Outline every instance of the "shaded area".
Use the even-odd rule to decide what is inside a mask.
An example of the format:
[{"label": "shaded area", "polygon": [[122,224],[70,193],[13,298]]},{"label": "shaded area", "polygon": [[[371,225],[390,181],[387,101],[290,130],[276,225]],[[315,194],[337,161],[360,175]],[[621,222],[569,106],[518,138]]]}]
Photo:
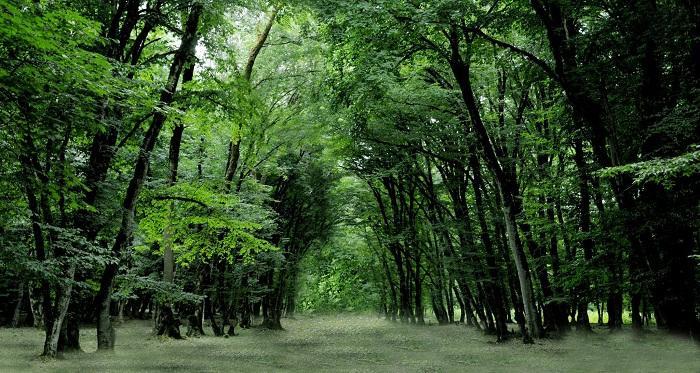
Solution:
[{"label": "shaded area", "polygon": [[[627,331],[611,334],[601,330],[587,337],[572,335],[561,340],[541,340],[533,345],[523,345],[516,341],[501,344],[489,343],[490,338],[473,329],[455,325],[418,327],[388,322],[370,315],[330,315],[326,316],[300,316],[296,319],[285,320],[286,331],[272,331],[260,329],[242,330],[240,336],[225,339],[208,336],[177,341],[150,336],[150,323],[132,320],[117,327],[118,347],[113,354],[84,353],[67,355],[65,359],[48,362],[39,359],[42,331],[29,328],[0,330],[0,371],[22,372],[41,371],[71,372],[78,371],[131,372],[142,371],[197,372],[230,371],[256,372],[265,371],[393,371],[412,372],[435,371],[472,371],[595,372],[604,371],[627,372],[651,371],[656,372],[700,372],[697,346],[659,333],[649,333],[640,338]],[[96,345],[91,341],[84,346],[86,351],[95,351]],[[95,333],[91,328],[82,328],[85,335]]]}]

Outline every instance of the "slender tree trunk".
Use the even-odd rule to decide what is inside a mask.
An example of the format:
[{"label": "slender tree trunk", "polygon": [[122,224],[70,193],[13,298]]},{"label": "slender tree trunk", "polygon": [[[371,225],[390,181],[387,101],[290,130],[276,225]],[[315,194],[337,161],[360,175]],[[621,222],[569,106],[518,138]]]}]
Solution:
[{"label": "slender tree trunk", "polygon": [[[276,19],[278,13],[277,9],[273,9],[263,30],[258,36],[255,44],[251,50],[248,57],[247,62],[244,68],[243,76],[246,81],[250,82],[252,75],[255,62],[267,39]],[[240,157],[241,137],[240,131],[243,127],[239,126],[239,131],[237,139],[232,139],[229,144],[229,151],[225,173],[224,191],[227,193],[231,190],[231,185],[237,170]]]},{"label": "slender tree trunk", "polygon": [[478,319],[474,316],[475,312],[474,302],[472,298],[471,290],[469,288],[468,284],[464,281],[457,281],[458,287],[465,306],[466,320],[466,324],[469,326],[474,326],[481,329]]},{"label": "slender tree trunk", "polygon": [[40,293],[35,297],[37,292],[33,290],[32,286],[29,286],[28,290],[29,304],[32,322],[32,326],[38,328],[43,326],[43,319],[42,304],[43,298]]},{"label": "slender tree trunk", "polygon": [[63,322],[69,306],[73,284],[72,282],[75,274],[75,264],[71,264],[66,272],[66,283],[60,287],[60,294],[57,295],[56,306],[54,318],[51,323],[51,329],[47,333],[44,345],[43,356],[51,357],[52,358],[56,357]]},{"label": "slender tree trunk", "polygon": [[[184,130],[184,126],[181,122],[174,126],[169,146],[169,171],[168,186],[176,185],[178,178],[179,160],[181,144]],[[156,318],[156,328],[159,336],[166,331],[168,336],[177,339],[181,338],[181,334],[179,330],[179,325],[180,321],[175,318],[170,302],[157,305],[160,310]],[[163,281],[170,284],[174,283],[174,273],[175,265],[174,260],[172,232],[172,226],[169,222],[164,230],[163,237],[164,254],[163,257]],[[191,81],[193,78],[195,63],[191,61],[183,72],[183,84]],[[176,206],[173,200],[169,206],[170,212],[170,220],[174,218],[175,211]],[[168,322],[168,325],[160,325],[164,322]]]},{"label": "slender tree trunk", "polygon": [[[197,337],[205,335],[203,327],[204,313],[204,303],[202,302],[201,304],[197,303],[188,307],[188,325],[186,335],[189,337]],[[197,278],[195,288],[194,290],[195,294],[202,295],[204,292],[203,288],[205,281],[206,264],[203,268],[199,268],[199,274]]]},{"label": "slender tree trunk", "polygon": [[459,291],[456,286],[452,285],[453,287],[453,291],[458,304],[459,304],[460,310],[460,316],[459,323],[463,325],[466,321],[466,305]]},{"label": "slender tree trunk", "polygon": [[447,305],[447,310],[450,323],[454,324],[455,320],[454,309],[454,304],[455,298],[452,291],[452,287],[450,284],[454,283],[454,279],[452,278],[451,274],[447,274],[448,278],[446,286],[443,287],[446,293]]},{"label": "slender tree trunk", "polygon": [[[574,143],[574,148],[575,152],[574,159],[578,171],[579,189],[580,196],[579,201],[579,229],[583,237],[581,242],[584,254],[584,258],[586,265],[591,265],[593,257],[593,241],[590,236],[591,232],[590,202],[589,181],[589,175],[583,152],[583,145],[580,136],[576,136]],[[588,312],[590,281],[587,274],[588,272],[584,271],[584,276],[576,290],[579,294],[578,298],[577,320],[576,318],[577,328],[583,331],[589,331],[591,330]]]},{"label": "slender tree trunk", "polygon": [[404,257],[404,264],[406,271],[406,278],[405,282],[407,287],[406,290],[407,300],[407,304],[408,316],[411,323],[416,323],[414,308],[413,307],[413,278],[414,280],[413,272],[413,268],[411,264],[411,260],[408,253]]},{"label": "slender tree trunk", "polygon": [[[161,130],[167,118],[162,108],[172,103],[174,94],[186,63],[194,56],[194,52],[197,42],[197,32],[203,7],[202,3],[195,3],[192,7],[188,17],[180,46],[174,57],[169,73],[167,83],[161,94],[159,105],[161,109],[154,111],[152,124],[145,134],[136,163],[133,176],[130,182],[122,205],[123,211],[120,228],[112,248],[112,253],[117,261],[133,235],[134,213],[137,199],[146,177],[150,162],[150,154],[154,147]],[[97,331],[99,350],[112,350],[114,346],[114,333],[110,313],[110,308],[113,280],[117,273],[118,263],[110,262],[106,267],[103,273],[97,299],[99,307]]]},{"label": "slender tree trunk", "polygon": [[481,167],[475,152],[476,149],[472,149],[470,156],[470,166],[473,175],[472,184],[475,195],[475,203],[481,234],[481,240],[486,252],[486,260],[489,270],[491,281],[490,285],[493,296],[493,306],[495,314],[495,323],[498,343],[508,339],[506,320],[506,311],[503,291],[501,287],[503,283],[500,270],[496,261],[496,257],[492,239],[487,224],[482,193],[483,185],[483,180],[481,174]]},{"label": "slender tree trunk", "polygon": [[387,283],[389,286],[391,302],[389,306],[389,313],[388,317],[390,317],[392,321],[396,321],[398,308],[397,295],[396,285],[387,261],[385,252],[383,251],[381,255],[381,260],[385,275]]},{"label": "slender tree trunk", "polygon": [[22,307],[24,303],[24,297],[25,291],[24,289],[26,285],[25,281],[21,281],[18,286],[17,292],[18,294],[17,298],[17,302],[14,308],[13,315],[9,325],[12,328],[16,328],[20,326],[20,320]]},{"label": "slender tree trunk", "polygon": [[398,245],[394,245],[392,252],[397,270],[397,274],[399,279],[399,302],[400,300],[399,317],[402,322],[409,322],[410,312],[410,296],[408,292],[407,278],[405,272],[404,272],[403,261],[400,249]]},{"label": "slender tree trunk", "polygon": [[449,36],[451,54],[449,62],[454,75],[459,85],[463,100],[467,108],[473,129],[480,144],[488,167],[494,176],[499,194],[500,192],[508,242],[515,262],[519,280],[525,318],[529,333],[523,334],[523,340],[526,344],[532,342],[530,334],[540,338],[542,334],[541,322],[535,304],[530,271],[526,256],[518,233],[516,215],[517,214],[513,191],[499,162],[488,133],[482,121],[471,84],[470,78],[469,64],[463,61],[460,50],[460,39],[456,29],[451,29]]},{"label": "slender tree trunk", "polygon": [[508,277],[508,286],[514,312],[516,324],[518,324],[521,335],[527,335],[526,330],[524,313],[518,285],[517,272],[513,267],[512,261],[508,252],[507,245],[508,247],[503,219],[498,219],[495,225],[496,235],[499,239],[499,246],[500,256],[505,260]]},{"label": "slender tree trunk", "polygon": [[[29,210],[36,256],[37,260],[41,262],[46,261],[48,250],[51,246],[51,235],[44,236],[43,228],[44,224],[52,225],[53,220],[45,191],[41,191],[37,199],[37,181],[41,181],[42,185],[47,185],[46,175],[42,169],[36,156],[37,152],[34,148],[34,143],[29,130],[24,137],[26,149],[26,153],[21,156],[21,162],[23,169],[25,196],[26,194]],[[56,357],[58,338],[60,331],[60,323],[63,319],[63,315],[57,315],[51,297],[51,286],[46,278],[40,280],[41,284],[42,306],[43,322],[46,336],[43,355],[50,357]],[[24,113],[27,118],[31,118],[31,110],[29,105],[24,103]],[[66,298],[57,295],[56,304]],[[54,329],[54,322],[59,321],[58,329]],[[56,341],[53,347],[54,332]]]},{"label": "slender tree trunk", "polygon": [[421,260],[420,253],[416,253],[415,261],[416,263],[416,268],[414,274],[414,288],[415,296],[414,300],[416,321],[419,325],[425,324],[423,307],[422,298],[422,284],[420,272],[420,268]]}]

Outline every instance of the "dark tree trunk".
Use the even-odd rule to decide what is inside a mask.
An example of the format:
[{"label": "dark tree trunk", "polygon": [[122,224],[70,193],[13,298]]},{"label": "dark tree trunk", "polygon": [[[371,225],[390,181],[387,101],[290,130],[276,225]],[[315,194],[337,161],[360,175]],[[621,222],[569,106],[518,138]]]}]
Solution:
[{"label": "dark tree trunk", "polygon": [[486,220],[485,207],[482,194],[483,186],[483,181],[481,173],[481,166],[475,152],[472,148],[469,161],[473,176],[472,180],[475,199],[475,203],[481,234],[481,240],[486,252],[486,261],[488,266],[491,284],[490,285],[493,301],[492,307],[495,315],[495,324],[497,337],[497,341],[501,342],[508,339],[508,332],[506,323],[507,313],[502,286],[503,282],[500,269],[497,262],[493,244]]},{"label": "dark tree trunk", "polygon": [[[30,212],[30,217],[32,224],[33,237],[35,249],[36,259],[41,262],[47,260],[46,247],[42,225],[43,224],[33,184],[33,180],[30,179],[26,181],[25,189]],[[41,288],[41,312],[43,316],[41,320],[47,332],[50,330],[53,317],[50,284],[46,279],[40,280]]]},{"label": "dark tree trunk", "polygon": [[212,287],[213,283],[212,278],[212,274],[213,264],[204,265],[202,279],[202,289],[208,289],[203,292],[205,296],[204,301],[204,317],[209,319],[212,330],[215,336],[224,336],[224,327],[220,326],[216,318],[216,314],[214,298],[215,291]]},{"label": "dark tree trunk", "polygon": [[414,294],[413,290],[413,269],[410,258],[408,252],[404,257],[404,263],[406,271],[406,283],[407,287],[406,291],[407,297],[407,304],[408,316],[411,323],[415,323],[416,321],[415,314],[413,306],[414,305],[413,298]]},{"label": "dark tree trunk", "polygon": [[[237,309],[240,314],[240,320],[239,324],[241,328],[247,328],[252,326],[251,313],[251,306],[248,295],[248,277],[244,274],[241,280],[241,289],[243,290],[243,294],[237,300],[238,302],[236,306]],[[260,306],[260,302],[256,302],[252,307],[257,307],[257,312],[254,308],[252,313],[256,316],[260,315],[259,314]]]},{"label": "dark tree trunk", "polygon": [[471,86],[469,64],[462,59],[460,47],[460,38],[456,29],[452,29],[448,36],[451,49],[451,55],[449,61],[453,74],[459,85],[463,100],[467,108],[473,129],[480,144],[487,166],[493,174],[499,194],[501,198],[507,237],[517,269],[525,318],[528,329],[523,336],[523,342],[528,343],[532,342],[530,334],[539,338],[542,334],[541,322],[536,308],[529,265],[518,233],[516,217],[519,212],[514,197],[519,192],[513,189],[512,184],[513,180],[508,180],[506,175],[500,165],[490,137],[482,120],[473,90]]},{"label": "dark tree trunk", "polygon": [[404,272],[403,261],[400,249],[397,245],[393,245],[394,249],[392,250],[399,280],[399,302],[400,300],[399,317],[402,322],[408,322],[410,315],[410,297],[407,278]]},{"label": "dark tree trunk", "polygon": [[415,257],[416,267],[414,274],[414,296],[415,312],[416,322],[421,325],[425,324],[423,307],[422,300],[422,285],[420,271],[420,253],[417,252]]},{"label": "dark tree trunk", "polygon": [[188,317],[188,326],[186,335],[189,337],[197,337],[205,335],[203,327],[203,322],[202,305],[197,304],[192,307],[193,308]]},{"label": "dark tree trunk", "polygon": [[[578,173],[580,198],[579,199],[579,230],[582,236],[581,245],[583,249],[585,264],[590,265],[593,258],[593,241],[591,237],[590,197],[589,186],[589,174],[583,151],[583,144],[580,136],[576,136],[574,143],[574,158]],[[590,281],[586,271],[583,276],[584,276],[576,290],[579,293],[577,299],[577,329],[584,331],[590,331],[591,329],[588,314],[588,305],[590,301],[589,295]]]},{"label": "dark tree trunk", "polygon": [[164,335],[176,339],[183,339],[179,330],[180,322],[174,315],[171,307],[166,306],[160,308],[160,314],[158,318],[159,322],[157,326],[157,335],[162,336]]},{"label": "dark tree trunk", "polygon": [[80,333],[79,328],[81,311],[80,305],[83,300],[79,293],[73,291],[71,296],[70,301],[61,332],[58,345],[58,350],[61,352],[81,352],[80,339]]},{"label": "dark tree trunk", "polygon": [[641,330],[643,327],[643,323],[642,316],[640,312],[641,298],[641,293],[633,293],[631,299],[631,307],[632,327],[636,330]]},{"label": "dark tree trunk", "polygon": [[390,303],[387,317],[390,317],[392,321],[396,321],[397,317],[398,307],[397,294],[396,285],[394,280],[386,258],[384,250],[381,255],[381,260],[385,275],[387,283],[389,286]]},{"label": "dark tree trunk", "polygon": [[[177,339],[181,338],[179,328],[180,320],[175,317],[170,302],[166,302],[155,306],[161,310],[155,319],[156,323],[157,335],[165,335]],[[179,160],[181,144],[184,130],[184,125],[179,123],[174,126],[169,146],[169,171],[168,186],[176,185],[178,178]],[[163,232],[163,245],[164,249],[163,262],[163,281],[172,284],[174,281],[174,275],[175,263],[173,249],[172,235],[170,222]],[[195,63],[191,61],[183,72],[183,84],[191,81],[193,78]],[[175,206],[174,200],[169,206],[171,219],[173,217]],[[169,323],[164,326],[163,323]]]},{"label": "dark tree trunk", "polygon": [[467,325],[474,326],[481,330],[483,328],[478,320],[483,319],[483,316],[475,316],[475,313],[481,312],[476,308],[476,304],[468,284],[465,282],[459,284],[461,293],[466,307],[467,315]]},{"label": "dark tree trunk", "polygon": [[498,246],[499,248],[500,256],[505,261],[506,265],[508,280],[508,287],[516,322],[522,335],[526,335],[526,330],[524,314],[516,275],[516,271],[513,267],[507,247],[507,239],[505,233],[505,229],[501,220],[497,220],[495,225],[496,235],[499,239],[500,242]]},{"label": "dark tree trunk", "polygon": [[454,283],[454,279],[449,274],[448,277],[447,286],[444,286],[444,291],[446,292],[447,308],[448,316],[450,323],[455,323],[454,306],[454,296],[452,292],[452,287],[450,284]]},{"label": "dark tree trunk", "polygon": [[442,296],[441,295],[442,291],[434,288],[430,291],[431,297],[431,302],[434,314],[439,324],[442,325],[449,324],[449,320],[448,318],[447,311],[442,300]]},{"label": "dark tree trunk", "polygon": [[[203,323],[205,317],[204,312],[205,303],[199,303],[199,302],[187,307],[187,317],[188,325],[186,335],[189,337],[197,337],[205,335]],[[207,265],[204,265],[198,269],[198,276],[195,284],[194,293],[200,295],[204,295],[205,273]]]},{"label": "dark tree trunk", "polygon": [[613,289],[610,293],[608,297],[607,303],[608,323],[608,328],[612,330],[617,330],[621,329],[623,323],[622,320],[623,307],[622,298],[622,293],[617,289]]},{"label": "dark tree trunk", "polygon": [[[182,38],[181,44],[174,57],[169,73],[166,85],[161,94],[159,105],[161,109],[154,111],[152,122],[144,137],[136,163],[133,176],[130,182],[122,205],[123,211],[120,228],[112,248],[112,255],[118,260],[133,235],[134,215],[137,199],[146,177],[150,162],[150,154],[154,146],[167,117],[162,108],[172,103],[174,94],[185,65],[193,56],[197,41],[197,32],[203,7],[202,3],[195,3],[190,11]],[[99,350],[112,350],[114,346],[114,332],[111,320],[110,309],[113,280],[118,270],[118,264],[111,261],[106,267],[103,273],[97,298],[98,308],[98,319],[97,330]]]},{"label": "dark tree trunk", "polygon": [[271,284],[273,287],[273,292],[263,300],[267,305],[267,315],[263,318],[262,326],[268,329],[275,330],[282,330],[281,319],[283,308],[283,302],[286,286],[284,278],[286,275],[286,270],[282,269],[278,274],[277,279],[272,278]]}]

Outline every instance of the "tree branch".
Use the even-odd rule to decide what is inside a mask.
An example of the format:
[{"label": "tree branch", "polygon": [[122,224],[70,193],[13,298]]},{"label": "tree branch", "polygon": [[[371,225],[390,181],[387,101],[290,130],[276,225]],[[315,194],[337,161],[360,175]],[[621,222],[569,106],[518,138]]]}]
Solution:
[{"label": "tree branch", "polygon": [[134,126],[125,136],[118,144],[115,148],[115,151],[123,147],[126,143],[135,133],[141,126],[145,121],[153,115],[153,110],[146,115],[142,117],[136,122]]},{"label": "tree branch", "polygon": [[511,51],[517,54],[541,68],[545,74],[558,83],[562,83],[561,78],[546,62],[533,54],[523,49],[503,41],[497,39],[485,33],[479,29],[472,28],[470,31],[485,40],[497,46]]}]

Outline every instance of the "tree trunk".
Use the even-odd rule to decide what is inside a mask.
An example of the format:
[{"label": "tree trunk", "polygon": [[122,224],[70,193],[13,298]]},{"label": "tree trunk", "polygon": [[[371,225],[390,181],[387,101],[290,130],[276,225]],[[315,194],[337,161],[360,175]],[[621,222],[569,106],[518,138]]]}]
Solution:
[{"label": "tree trunk", "polygon": [[[577,135],[574,141],[574,158],[578,173],[580,198],[579,199],[579,229],[583,237],[581,243],[583,248],[585,263],[590,266],[593,258],[593,241],[590,236],[591,232],[590,202],[589,181],[589,175],[583,151],[582,139]],[[586,270],[579,286],[575,289],[579,293],[577,298],[578,310],[578,316],[576,320],[577,328],[582,331],[590,331],[591,329],[588,314],[589,295],[590,281],[587,274]]]},{"label": "tree trunk", "polygon": [[462,298],[457,288],[453,286],[453,291],[458,304],[459,304],[460,310],[460,316],[459,323],[463,325],[466,321],[466,306],[465,302]]},{"label": "tree trunk", "polygon": [[422,300],[422,285],[420,271],[420,253],[416,253],[415,260],[416,264],[416,268],[414,272],[414,293],[415,315],[417,324],[421,325],[425,324],[423,307]]},{"label": "tree trunk", "polygon": [[641,330],[643,327],[643,323],[642,316],[640,313],[641,298],[641,294],[637,292],[632,294],[631,299],[631,309],[632,325],[633,329],[637,330]]},{"label": "tree trunk", "polygon": [[401,322],[409,322],[410,312],[410,296],[408,288],[406,275],[404,271],[403,265],[403,261],[400,250],[402,250],[395,245],[395,246],[392,252],[397,270],[397,274],[399,279],[399,301],[400,305],[399,312],[399,317]]},{"label": "tree trunk", "polygon": [[[122,205],[123,211],[120,228],[112,248],[112,254],[117,261],[131,239],[133,232],[135,205],[141,189],[145,181],[150,162],[150,154],[154,146],[167,117],[163,108],[172,103],[176,88],[185,65],[194,55],[194,51],[197,44],[197,32],[203,7],[201,3],[196,2],[192,7],[188,17],[180,46],[176,53],[169,71],[167,83],[161,94],[159,105],[159,109],[154,111],[152,123],[144,136],[131,180]],[[99,307],[97,330],[99,350],[112,350],[114,346],[114,333],[111,321],[110,308],[113,280],[117,273],[118,263],[111,262],[106,267],[103,273],[97,299]]]},{"label": "tree trunk", "polygon": [[171,338],[178,339],[182,339],[179,328],[180,322],[174,315],[171,307],[161,307],[160,312],[159,318],[159,322],[157,326],[157,335],[166,335]]},{"label": "tree trunk", "polygon": [[442,325],[448,324],[449,322],[447,311],[442,300],[442,290],[434,288],[430,292],[431,298],[431,302],[434,314],[439,324]]},{"label": "tree trunk", "polygon": [[455,320],[454,309],[454,304],[455,298],[452,292],[452,286],[448,284],[454,283],[454,279],[448,273],[448,278],[447,285],[443,287],[446,293],[447,307],[448,316],[450,323],[454,324]]},{"label": "tree trunk", "polygon": [[20,326],[20,320],[22,307],[24,303],[25,281],[20,281],[17,291],[18,295],[17,298],[17,302],[14,308],[13,315],[9,325],[12,328],[16,328]]},{"label": "tree trunk", "polygon": [[268,329],[275,330],[282,330],[281,322],[284,294],[287,286],[286,282],[287,268],[283,267],[277,274],[276,279],[273,273],[271,276],[271,285],[273,289],[272,293],[263,300],[267,305],[267,313],[262,322],[262,326]]},{"label": "tree trunk", "polygon": [[384,271],[386,282],[388,284],[389,288],[390,303],[388,305],[388,311],[387,318],[391,318],[392,321],[396,321],[397,317],[398,306],[397,297],[396,285],[389,267],[385,251],[380,248],[381,252],[380,256],[382,267]]},{"label": "tree trunk", "polygon": [[58,346],[58,352],[81,352],[80,339],[80,332],[79,327],[81,311],[79,307],[81,301],[83,301],[79,296],[80,294],[73,291],[71,295],[68,310],[64,319]]},{"label": "tree trunk", "polygon": [[[174,186],[178,180],[179,158],[181,145],[184,129],[184,125],[179,123],[174,126],[169,146],[169,171],[168,186]],[[163,335],[167,330],[167,336],[178,339],[181,338],[179,327],[180,321],[175,318],[170,301],[156,306],[161,309],[156,318],[156,327],[159,335]],[[163,257],[163,281],[170,284],[174,283],[174,272],[175,266],[174,259],[172,235],[172,227],[169,222],[164,230],[163,237],[164,254]],[[190,62],[183,72],[183,84],[191,81],[193,77],[195,62]],[[169,207],[170,211],[170,219],[174,219],[175,201],[172,201]],[[160,325],[164,323],[170,323],[167,325]]]},{"label": "tree trunk", "polygon": [[475,196],[475,203],[480,230],[482,243],[486,252],[486,260],[488,267],[491,282],[489,286],[493,297],[493,307],[495,315],[495,324],[497,337],[497,341],[501,342],[508,339],[508,334],[506,322],[506,310],[502,286],[503,282],[500,269],[496,261],[496,257],[492,239],[488,229],[482,192],[483,188],[483,181],[481,173],[481,166],[476,155],[476,149],[470,150],[470,166],[473,175],[472,184]]},{"label": "tree trunk", "polygon": [[[28,178],[25,188],[28,204],[30,209],[34,244],[35,248],[36,259],[41,262],[46,260],[46,245],[42,225],[43,224],[32,180]],[[41,289],[41,313],[43,317],[39,320],[34,320],[42,322],[48,335],[51,328],[51,324],[53,317],[51,295],[51,290],[49,282],[45,279],[40,279]]]},{"label": "tree trunk", "polygon": [[467,108],[473,129],[480,144],[487,166],[493,174],[501,200],[509,246],[512,252],[518,274],[525,318],[529,333],[524,333],[523,340],[526,344],[532,342],[530,334],[540,338],[542,334],[541,322],[535,304],[530,271],[526,256],[518,233],[516,215],[517,214],[513,191],[499,162],[491,140],[482,120],[470,80],[469,64],[462,60],[460,48],[460,39],[456,29],[451,29],[449,36],[451,55],[449,61],[452,71],[459,85],[463,100]]},{"label": "tree trunk", "polygon": [[[276,19],[278,13],[278,9],[273,9],[263,30],[258,36],[255,44],[250,52],[244,69],[243,76],[246,81],[250,82],[255,62],[267,39]],[[240,157],[241,138],[241,134],[239,133],[237,139],[232,139],[229,144],[229,151],[228,155],[224,181],[224,190],[227,194],[231,189],[231,185],[237,170]],[[239,132],[243,128],[239,125]]]},{"label": "tree trunk", "polygon": [[32,326],[38,328],[43,326],[43,321],[42,302],[43,298],[40,293],[37,297],[33,296],[37,293],[32,288],[32,286],[29,286],[28,291],[29,302],[29,306],[31,314],[32,322]]},{"label": "tree trunk", "polygon": [[60,287],[60,294],[57,295],[56,308],[54,315],[55,319],[51,320],[51,328],[47,332],[42,355],[48,357],[52,358],[56,357],[58,350],[59,339],[61,332],[63,322],[69,306],[73,284],[72,282],[75,274],[75,264],[71,264],[66,274],[66,283]]},{"label": "tree trunk", "polygon": [[[529,332],[539,338],[542,334],[540,319],[534,303],[534,297],[529,268],[527,261],[517,230],[516,218],[513,212],[513,205],[512,201],[508,201],[511,197],[507,195],[500,196],[504,202],[504,218],[508,242],[512,252],[516,266],[520,287],[520,293],[523,305],[524,316]],[[522,340],[526,343],[532,343],[529,334],[524,334]]]},{"label": "tree trunk", "polygon": [[[187,314],[188,326],[186,334],[189,337],[198,337],[206,334],[203,327],[204,313],[204,302],[200,303],[196,303],[188,306]],[[194,293],[200,295],[204,294],[205,273],[206,265],[204,265],[204,268],[199,268],[199,274],[195,283]]]}]

